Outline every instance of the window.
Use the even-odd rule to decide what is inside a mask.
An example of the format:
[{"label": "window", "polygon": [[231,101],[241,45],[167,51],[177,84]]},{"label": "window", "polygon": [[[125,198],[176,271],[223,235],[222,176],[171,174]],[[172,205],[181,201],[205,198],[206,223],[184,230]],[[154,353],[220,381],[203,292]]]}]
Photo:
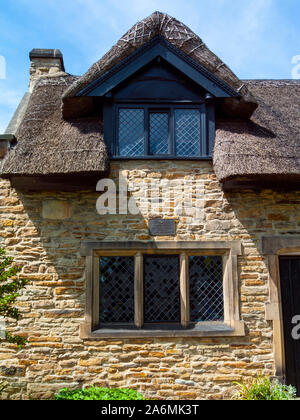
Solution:
[{"label": "window", "polygon": [[137,107],[133,108],[117,106],[117,134],[116,155],[122,157],[126,157],[130,158],[135,157],[200,157],[205,148],[204,140],[205,136],[202,132],[201,120],[205,115],[203,107],[193,108],[180,108],[170,107],[161,109],[150,106]]},{"label": "window", "polygon": [[180,314],[180,302],[179,259],[178,255],[172,255],[166,256],[157,255],[153,256],[144,256],[144,323],[163,323],[167,322],[172,323],[180,323],[181,319]]},{"label": "window", "polygon": [[244,335],[244,326],[239,317],[237,256],[241,251],[240,242],[225,243],[221,242],[161,242],[157,243],[125,242],[118,243],[92,242],[84,245],[82,254],[87,256],[87,313],[83,331],[89,331],[88,337],[106,337],[169,336],[215,336],[231,336]]},{"label": "window", "polygon": [[[205,321],[224,321],[223,288],[223,262],[221,256],[187,256],[189,276],[183,280],[187,285],[180,284],[180,273],[184,260],[181,255],[154,255],[140,254],[143,261],[143,275],[139,277],[139,270],[135,270],[134,256],[100,256],[99,271],[99,326],[103,327],[111,325],[120,326],[138,324],[137,318],[134,314],[135,307],[142,310],[143,325],[158,324],[183,324],[182,320],[187,318],[180,300],[181,293],[180,286],[191,290],[188,297],[190,318],[189,323],[193,324]],[[138,296],[134,297],[134,289],[137,282],[143,283],[140,288],[143,292]]]},{"label": "window", "polygon": [[[105,139],[110,151],[111,157],[116,158],[135,159],[139,158],[184,159],[211,158],[214,141],[214,108],[205,104],[197,105],[158,105],[116,104],[104,110],[104,127]],[[112,124],[107,123],[110,119]]]},{"label": "window", "polygon": [[191,322],[216,321],[224,319],[223,290],[223,272],[222,257],[218,256],[189,256],[189,280],[190,302],[190,318]]},{"label": "window", "polygon": [[100,283],[99,287],[100,297],[100,324],[114,323],[125,324],[134,322],[134,257],[117,257],[100,257],[100,274],[99,279]]}]

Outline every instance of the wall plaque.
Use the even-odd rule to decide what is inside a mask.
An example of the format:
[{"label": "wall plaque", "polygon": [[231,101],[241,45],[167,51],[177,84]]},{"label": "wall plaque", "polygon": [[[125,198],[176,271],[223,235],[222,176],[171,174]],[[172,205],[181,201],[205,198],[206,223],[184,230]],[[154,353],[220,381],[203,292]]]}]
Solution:
[{"label": "wall plaque", "polygon": [[150,220],[149,221],[149,235],[152,236],[175,236],[175,220],[163,219],[152,219]]}]

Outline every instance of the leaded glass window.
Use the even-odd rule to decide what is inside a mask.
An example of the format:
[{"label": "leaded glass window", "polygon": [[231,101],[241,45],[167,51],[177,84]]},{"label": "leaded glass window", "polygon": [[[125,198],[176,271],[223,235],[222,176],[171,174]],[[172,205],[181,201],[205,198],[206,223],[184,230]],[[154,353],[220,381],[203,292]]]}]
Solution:
[{"label": "leaded glass window", "polygon": [[157,157],[170,158],[190,158],[194,159],[201,158],[211,158],[213,147],[211,136],[212,134],[206,132],[206,127],[212,127],[211,119],[213,114],[206,115],[206,105],[191,106],[177,105],[168,106],[140,105],[116,105],[118,119],[116,125],[116,132],[117,144],[108,146],[113,157],[130,158],[152,158]]},{"label": "leaded glass window", "polygon": [[189,259],[189,276],[190,298],[190,318],[191,322],[216,321],[224,320],[223,289],[223,271],[222,256],[191,256]]},{"label": "leaded glass window", "polygon": [[169,114],[165,112],[151,112],[149,116],[150,130],[150,155],[166,155],[170,153],[169,148]]},{"label": "leaded glass window", "polygon": [[121,156],[127,157],[144,156],[144,109],[119,109],[119,152]]},{"label": "leaded glass window", "polygon": [[144,298],[145,322],[148,323],[173,322],[180,322],[180,301],[179,278],[179,256],[146,256],[144,259]]},{"label": "leaded glass window", "polygon": [[201,115],[199,110],[191,109],[175,109],[175,126],[176,148],[176,156],[181,157],[199,157],[201,154],[200,146],[201,126],[201,120],[200,122]]},{"label": "leaded glass window", "polygon": [[[223,277],[223,256],[183,255],[179,253],[171,255],[143,254],[139,252],[138,256],[104,256],[99,258],[100,285],[99,290],[99,320],[100,326],[116,324],[129,327],[158,324],[172,324],[185,327],[203,322],[224,320]],[[184,290],[189,290],[188,299],[189,315],[186,319],[186,311],[182,305],[182,294]],[[185,260],[187,265],[187,271],[181,265]]]},{"label": "leaded glass window", "polygon": [[134,257],[113,256],[115,257],[100,257],[100,324],[125,324],[134,322]]}]

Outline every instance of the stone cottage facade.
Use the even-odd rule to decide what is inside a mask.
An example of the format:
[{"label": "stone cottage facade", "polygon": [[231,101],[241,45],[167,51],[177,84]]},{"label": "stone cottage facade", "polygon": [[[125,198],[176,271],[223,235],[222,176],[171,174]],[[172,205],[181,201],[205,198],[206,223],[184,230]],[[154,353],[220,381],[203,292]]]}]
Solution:
[{"label": "stone cottage facade", "polygon": [[14,399],[49,398],[60,388],[92,385],[135,388],[149,398],[172,399],[227,399],[234,393],[233,382],[257,376],[259,372],[293,384],[300,390],[299,341],[292,334],[300,308],[299,274],[300,242],[299,81],[240,81],[224,63],[209,50],[200,38],[179,21],[158,11],[128,31],[115,46],[81,78],[65,73],[62,53],[57,50],[35,50],[31,51],[30,86],[5,134],[1,136],[0,227],[1,246],[23,266],[20,276],[30,281],[17,302],[23,317],[17,324],[8,324],[10,331],[27,336],[28,344],[22,349],[2,343],[0,349],[0,380],[10,383],[3,396]]}]

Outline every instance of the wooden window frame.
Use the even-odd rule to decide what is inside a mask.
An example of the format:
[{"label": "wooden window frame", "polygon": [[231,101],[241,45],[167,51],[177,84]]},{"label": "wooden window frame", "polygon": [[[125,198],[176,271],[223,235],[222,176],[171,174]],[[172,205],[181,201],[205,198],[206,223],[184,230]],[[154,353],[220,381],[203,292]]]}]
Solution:
[{"label": "wooden window frame", "polygon": [[[211,160],[214,146],[215,136],[215,107],[213,103],[188,103],[167,102],[153,103],[149,102],[139,103],[127,101],[122,102],[118,101],[114,103],[104,103],[103,108],[104,132],[104,139],[109,151],[110,158],[113,160],[141,160],[145,159],[149,160]],[[121,156],[119,153],[118,134],[119,130],[119,109],[143,109],[144,111],[145,155],[141,156]],[[185,156],[181,157],[176,155],[176,142],[175,113],[175,109],[194,109],[199,111],[201,127],[200,130],[200,156]],[[151,112],[158,112],[160,111],[169,113],[169,154],[157,155],[152,155],[149,153],[150,147],[149,127],[150,125],[149,116]]]},{"label": "wooden window frame", "polygon": [[[86,300],[85,321],[81,326],[80,338],[108,338],[121,337],[125,338],[154,337],[218,337],[245,336],[244,322],[240,319],[237,257],[241,254],[241,245],[239,241],[227,242],[168,242],[151,242],[147,243],[137,242],[82,242],[81,254],[86,257]],[[180,288],[181,328],[159,328],[151,329],[145,326],[143,320],[143,254],[170,255],[180,255]],[[101,256],[135,256],[135,282],[134,286],[135,298],[135,329],[99,328],[99,261]],[[224,321],[220,322],[213,321],[190,324],[189,319],[189,300],[188,257],[196,255],[211,256],[221,255],[223,259],[223,268]]]}]

